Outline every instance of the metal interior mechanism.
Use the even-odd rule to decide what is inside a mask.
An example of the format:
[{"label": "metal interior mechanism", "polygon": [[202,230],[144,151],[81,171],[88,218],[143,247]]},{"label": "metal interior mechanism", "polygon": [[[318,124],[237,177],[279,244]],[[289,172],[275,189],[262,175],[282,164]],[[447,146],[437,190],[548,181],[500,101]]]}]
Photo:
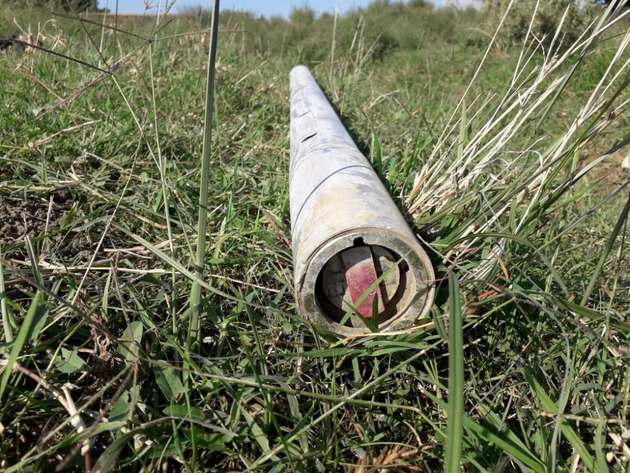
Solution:
[{"label": "metal interior mechanism", "polygon": [[324,266],[318,277],[316,284],[316,297],[319,305],[325,313],[338,322],[342,321],[346,313],[350,314],[352,325],[366,324],[360,319],[375,319],[381,323],[396,315],[400,306],[410,301],[402,301],[405,294],[407,266],[398,262],[399,258],[386,248],[377,245],[371,246],[362,245],[346,249],[333,256]]},{"label": "metal interior mechanism", "polygon": [[388,331],[408,327],[428,312],[434,296],[434,274],[431,262],[369,163],[360,152],[306,67],[298,65],[291,73],[291,155],[289,180],[295,288],[298,311],[317,324],[343,335],[369,334],[376,325],[379,331]]}]

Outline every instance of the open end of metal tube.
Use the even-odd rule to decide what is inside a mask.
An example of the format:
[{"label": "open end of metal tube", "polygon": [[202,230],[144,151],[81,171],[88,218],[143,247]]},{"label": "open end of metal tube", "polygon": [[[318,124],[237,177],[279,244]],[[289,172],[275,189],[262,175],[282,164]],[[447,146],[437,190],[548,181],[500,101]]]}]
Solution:
[{"label": "open end of metal tube", "polygon": [[317,278],[315,286],[315,300],[322,314],[331,321],[338,324],[343,321],[345,327],[361,329],[371,323],[379,326],[405,311],[413,299],[416,285],[407,261],[394,251],[379,245],[367,245],[360,237],[354,239],[354,245],[335,254],[325,263]]},{"label": "open end of metal tube", "polygon": [[375,327],[380,331],[400,330],[411,326],[425,316],[430,307],[434,291],[434,273],[429,259],[419,244],[399,234],[380,229],[367,229],[335,236],[315,252],[306,267],[304,275],[298,283],[296,293],[299,310],[317,324],[341,335],[359,335],[372,333]]}]

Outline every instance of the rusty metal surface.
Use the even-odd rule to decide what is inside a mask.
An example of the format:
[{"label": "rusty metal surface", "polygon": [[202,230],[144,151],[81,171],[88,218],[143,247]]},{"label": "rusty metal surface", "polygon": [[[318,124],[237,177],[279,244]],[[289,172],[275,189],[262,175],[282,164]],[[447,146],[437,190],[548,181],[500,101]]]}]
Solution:
[{"label": "rusty metal surface", "polygon": [[[398,258],[404,256],[408,271],[403,275],[407,291],[396,304],[395,313],[386,313],[386,320],[380,329],[389,330],[400,318],[410,321],[423,315],[429,308],[433,292],[433,270],[428,258],[375,172],[356,146],[323,93],[306,67],[298,65],[291,73],[291,156],[289,176],[291,222],[296,296],[300,312],[317,323],[343,334],[364,332],[366,328],[358,326],[340,327],[315,294],[320,275],[328,262],[348,248],[371,246],[383,247]],[[387,312],[380,288],[373,296],[369,296],[369,312],[371,316],[373,297],[380,297],[379,308]],[[358,283],[357,287],[370,286],[376,279],[371,276],[363,278],[364,284]],[[358,269],[346,281],[347,288],[355,278],[362,279]],[[351,303],[359,299],[350,294]],[[360,313],[367,313],[367,308],[361,308]]]},{"label": "rusty metal surface", "polygon": [[[374,295],[378,296],[378,311],[379,319],[388,308],[391,301],[395,300],[395,296],[399,289],[400,283],[400,270],[393,255],[385,249],[379,246],[368,246],[344,250],[328,261],[322,270],[322,280],[324,295],[332,305],[344,312],[349,311],[361,296],[377,279],[381,279],[377,291],[373,291],[365,307],[358,308],[364,317],[371,317]],[[374,273],[369,275],[369,279],[364,279],[362,289],[350,290],[351,282],[357,280],[361,275],[355,275],[353,261],[364,262],[369,265],[368,271]]]},{"label": "rusty metal surface", "polygon": [[[343,266],[346,284],[349,292],[351,305],[356,306],[357,312],[366,318],[370,318],[384,312],[385,308],[381,293],[380,286],[376,284],[379,277],[373,260],[371,247],[363,246],[346,249],[337,255],[341,261]],[[376,288],[371,289],[372,285]]]}]

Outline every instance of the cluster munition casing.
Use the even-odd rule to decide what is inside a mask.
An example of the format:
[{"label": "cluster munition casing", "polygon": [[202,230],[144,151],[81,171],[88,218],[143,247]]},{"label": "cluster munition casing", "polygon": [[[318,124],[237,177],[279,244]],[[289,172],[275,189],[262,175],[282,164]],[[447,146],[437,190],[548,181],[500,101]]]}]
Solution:
[{"label": "cluster munition casing", "polygon": [[435,276],[430,260],[379,178],[357,147],[306,66],[297,66],[291,72],[291,153],[289,177],[290,206],[293,253],[295,293],[299,313],[318,325],[344,336],[372,333],[369,327],[377,322],[379,331],[389,331],[407,328],[427,314],[433,301]]}]

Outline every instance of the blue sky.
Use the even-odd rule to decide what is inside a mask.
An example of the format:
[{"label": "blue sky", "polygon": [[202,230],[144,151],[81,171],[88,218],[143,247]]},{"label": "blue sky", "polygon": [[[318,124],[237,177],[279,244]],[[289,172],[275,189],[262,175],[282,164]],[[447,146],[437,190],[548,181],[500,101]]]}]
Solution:
[{"label": "blue sky", "polygon": [[[339,13],[344,13],[351,9],[369,4],[371,0],[266,0],[221,0],[221,9],[228,9],[245,10],[266,16],[275,15],[288,16],[293,6],[300,7],[307,4],[319,13],[327,11],[334,12],[337,6]],[[145,0],[118,0],[118,12],[123,13],[145,13]],[[210,8],[212,0],[177,0],[174,7],[175,12],[183,7],[202,5]],[[100,7],[108,6],[112,12],[116,9],[116,0],[98,0]],[[156,8],[161,1],[162,6],[170,0],[148,0],[149,4]],[[446,0],[431,0],[435,5],[439,6]],[[470,3],[471,0],[460,0],[460,3]],[[155,9],[150,11],[155,12]]]}]

